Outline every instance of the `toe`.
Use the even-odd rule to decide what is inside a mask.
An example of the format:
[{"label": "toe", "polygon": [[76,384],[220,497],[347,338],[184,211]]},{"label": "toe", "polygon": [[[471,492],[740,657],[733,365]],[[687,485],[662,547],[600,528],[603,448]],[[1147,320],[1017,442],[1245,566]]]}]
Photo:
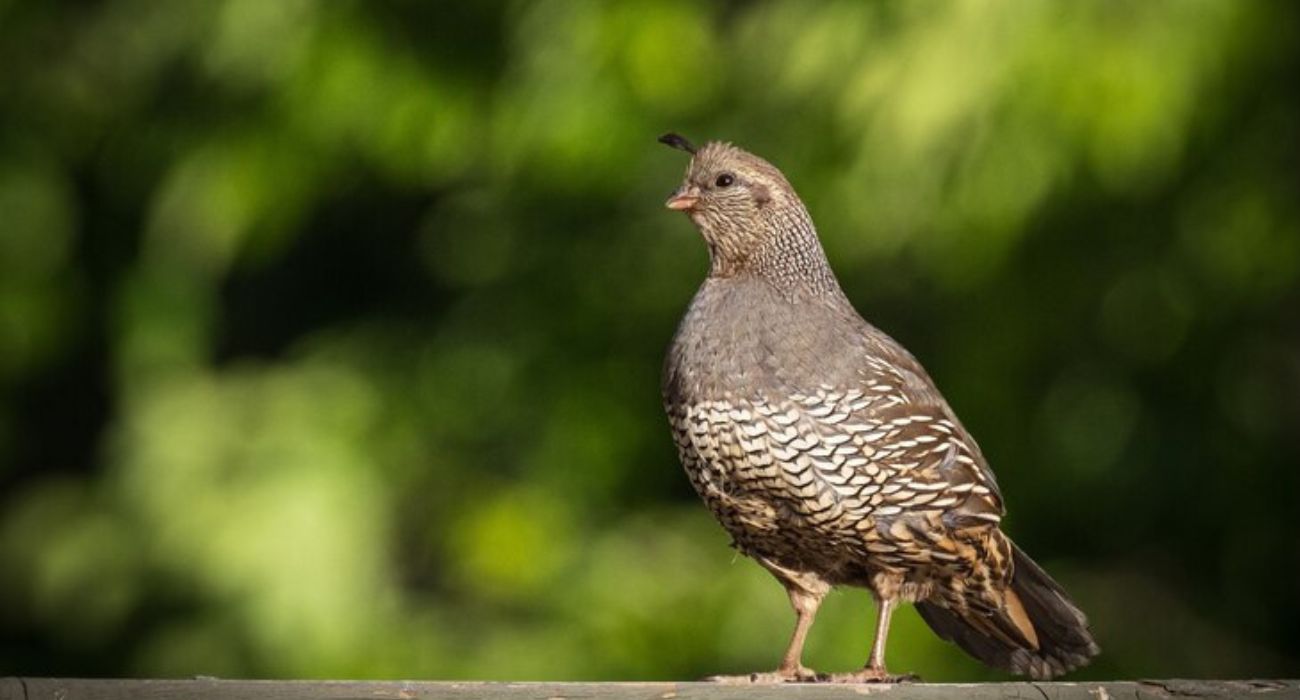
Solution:
[{"label": "toe", "polygon": [[779,669],[773,672],[762,672],[740,675],[720,675],[705,677],[702,681],[728,685],[751,685],[814,682],[826,680],[826,674],[820,674],[800,664],[799,666]]},{"label": "toe", "polygon": [[755,673],[739,675],[720,675],[710,676],[703,679],[704,681],[726,685],[749,685],[783,683],[785,679],[775,673],[766,672],[768,673]]},{"label": "toe", "polygon": [[919,681],[919,677],[913,674],[890,674],[884,669],[865,668],[857,672],[831,675],[828,680],[834,683],[908,683]]}]

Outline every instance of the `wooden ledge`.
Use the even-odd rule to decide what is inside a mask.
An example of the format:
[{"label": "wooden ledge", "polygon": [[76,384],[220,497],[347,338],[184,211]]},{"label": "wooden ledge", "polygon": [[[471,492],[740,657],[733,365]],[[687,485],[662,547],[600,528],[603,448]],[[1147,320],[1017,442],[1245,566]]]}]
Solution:
[{"label": "wooden ledge", "polygon": [[1300,679],[1278,680],[1153,680],[1105,682],[1021,682],[970,684],[839,685],[827,684],[729,685],[695,682],[541,683],[528,682],[233,680],[199,678],[179,680],[25,678],[0,677],[0,700],[109,700],[179,698],[202,700],[424,700],[477,700],[488,697],[527,700],[569,700],[609,698],[615,700],[716,700],[733,698],[760,699],[835,700],[877,695],[893,700],[939,700],[1013,698],[1032,700],[1100,700],[1144,698],[1229,698],[1250,697],[1259,700],[1300,699]]}]

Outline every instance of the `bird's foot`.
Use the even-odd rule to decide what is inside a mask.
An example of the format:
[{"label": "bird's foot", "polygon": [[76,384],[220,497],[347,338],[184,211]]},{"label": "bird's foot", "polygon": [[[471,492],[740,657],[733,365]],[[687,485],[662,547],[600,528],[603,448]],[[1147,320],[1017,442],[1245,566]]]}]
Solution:
[{"label": "bird's foot", "polygon": [[825,679],[828,674],[820,674],[800,664],[792,667],[782,667],[775,672],[776,675],[784,679],[783,682],[795,683],[804,682],[817,682]]},{"label": "bird's foot", "polygon": [[918,682],[921,678],[914,674],[890,674],[883,668],[874,668],[868,667],[852,673],[831,674],[826,681],[833,683],[843,683],[847,684],[860,683],[888,683],[893,684]]},{"label": "bird's foot", "polygon": [[826,681],[830,677],[826,674],[820,674],[806,667],[800,665],[792,667],[784,667],[772,672],[759,672],[741,675],[721,675],[705,677],[704,681],[728,685],[751,685],[793,683],[812,683]]}]

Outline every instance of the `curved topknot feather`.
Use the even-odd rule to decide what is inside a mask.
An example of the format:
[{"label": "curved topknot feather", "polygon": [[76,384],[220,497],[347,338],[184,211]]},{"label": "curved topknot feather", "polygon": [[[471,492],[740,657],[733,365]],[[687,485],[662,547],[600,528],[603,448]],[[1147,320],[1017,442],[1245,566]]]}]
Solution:
[{"label": "curved topknot feather", "polygon": [[674,132],[669,132],[662,135],[658,138],[659,142],[669,146],[675,148],[685,151],[693,155],[697,152],[697,148],[688,140],[684,137]]}]

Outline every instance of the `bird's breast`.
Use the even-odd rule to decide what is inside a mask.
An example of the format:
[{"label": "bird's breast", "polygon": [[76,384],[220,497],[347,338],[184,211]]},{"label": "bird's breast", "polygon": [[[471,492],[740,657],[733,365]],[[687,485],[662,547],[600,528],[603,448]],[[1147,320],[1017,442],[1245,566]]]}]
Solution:
[{"label": "bird's breast", "polygon": [[860,380],[860,371],[865,350],[854,320],[832,305],[814,301],[792,302],[760,278],[711,278],[700,288],[680,324],[665,361],[663,384],[665,402],[682,403],[805,393],[829,386],[851,386]]}]

